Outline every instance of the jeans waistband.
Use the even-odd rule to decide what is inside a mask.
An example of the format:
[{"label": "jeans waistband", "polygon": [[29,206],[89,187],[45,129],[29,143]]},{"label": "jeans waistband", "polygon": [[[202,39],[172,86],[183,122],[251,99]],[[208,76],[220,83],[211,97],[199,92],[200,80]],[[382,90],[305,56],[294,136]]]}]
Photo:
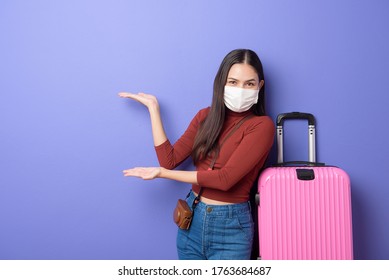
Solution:
[{"label": "jeans waistband", "polygon": [[[200,201],[195,208],[195,211],[206,211],[208,215],[222,216],[226,216],[231,217],[244,213],[251,212],[251,206],[249,201],[247,202],[233,204],[221,205],[214,205],[206,204]],[[194,192],[190,191],[187,201],[188,204],[191,208],[195,197]]]}]

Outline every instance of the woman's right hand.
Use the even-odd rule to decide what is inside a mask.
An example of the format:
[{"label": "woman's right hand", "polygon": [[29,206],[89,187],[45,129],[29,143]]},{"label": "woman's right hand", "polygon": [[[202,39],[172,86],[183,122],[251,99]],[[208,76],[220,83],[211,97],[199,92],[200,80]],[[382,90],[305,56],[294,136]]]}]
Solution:
[{"label": "woman's right hand", "polygon": [[159,108],[158,100],[157,99],[154,95],[143,93],[139,93],[137,94],[125,92],[120,92],[119,95],[120,97],[125,98],[129,98],[134,100],[146,106],[149,110]]}]

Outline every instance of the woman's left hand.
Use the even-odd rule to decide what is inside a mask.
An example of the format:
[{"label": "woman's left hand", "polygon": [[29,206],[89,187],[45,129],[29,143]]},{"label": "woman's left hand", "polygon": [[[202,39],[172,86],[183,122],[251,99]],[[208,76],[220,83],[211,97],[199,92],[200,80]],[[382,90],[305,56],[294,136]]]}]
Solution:
[{"label": "woman's left hand", "polygon": [[151,180],[156,178],[160,175],[161,171],[161,167],[135,167],[137,168],[128,169],[123,171],[124,176],[128,177],[130,176],[135,177],[139,177],[145,180]]}]

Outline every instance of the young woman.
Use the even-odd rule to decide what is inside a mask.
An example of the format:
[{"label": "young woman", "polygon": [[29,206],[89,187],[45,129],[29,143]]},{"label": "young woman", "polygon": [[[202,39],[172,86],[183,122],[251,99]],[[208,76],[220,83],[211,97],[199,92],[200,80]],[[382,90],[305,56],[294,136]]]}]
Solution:
[{"label": "young woman", "polygon": [[[193,220],[189,230],[178,229],[177,242],[178,255],[180,259],[250,259],[254,230],[249,201],[250,190],[272,147],[275,130],[273,122],[265,113],[265,96],[264,75],[261,62],[256,53],[246,49],[238,49],[228,53],[221,64],[214,81],[212,106],[200,110],[193,119],[182,136],[172,145],[167,138],[162,123],[157,99],[152,95],[141,93],[119,93],[121,97],[135,100],[145,105],[150,113],[154,143],[160,167],[140,167],[124,170],[124,176],[135,176],[147,180],[158,178],[166,178],[192,184],[192,189],[186,201],[190,207],[200,192],[200,202],[195,205]],[[196,171],[173,170],[189,156],[192,156]],[[215,160],[214,165],[210,164]]]}]

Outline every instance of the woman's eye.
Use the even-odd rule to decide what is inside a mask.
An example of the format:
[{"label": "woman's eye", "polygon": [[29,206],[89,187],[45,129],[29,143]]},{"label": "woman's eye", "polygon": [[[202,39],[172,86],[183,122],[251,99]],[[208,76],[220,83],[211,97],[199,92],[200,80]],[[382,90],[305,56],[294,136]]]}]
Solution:
[{"label": "woman's eye", "polygon": [[228,83],[231,85],[235,85],[236,83],[236,81],[229,81]]}]

